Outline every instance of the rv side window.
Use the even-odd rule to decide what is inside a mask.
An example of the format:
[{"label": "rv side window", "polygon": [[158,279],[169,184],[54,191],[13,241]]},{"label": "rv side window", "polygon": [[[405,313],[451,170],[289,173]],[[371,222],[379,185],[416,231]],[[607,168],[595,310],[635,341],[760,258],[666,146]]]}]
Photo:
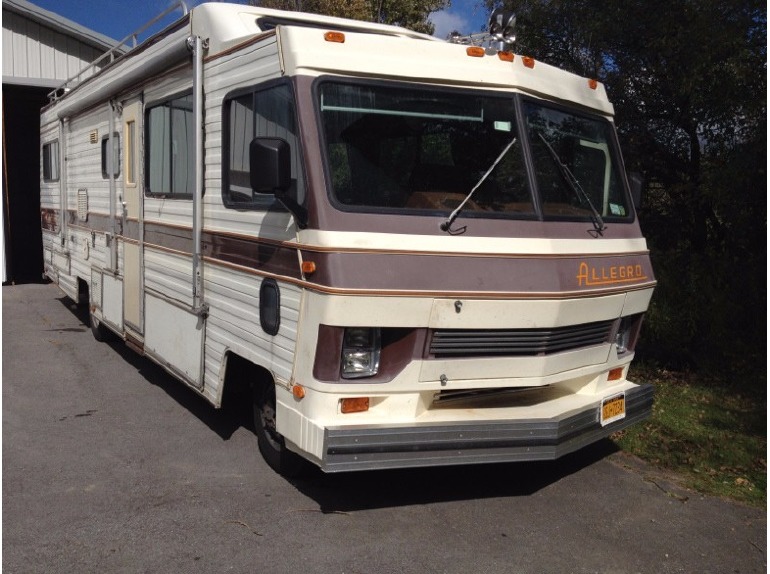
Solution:
[{"label": "rv side window", "polygon": [[125,124],[125,156],[126,184],[136,184],[136,159],[135,155],[136,129],[136,122],[132,120]]},{"label": "rv side window", "polygon": [[44,144],[42,149],[43,157],[42,167],[43,175],[43,180],[47,182],[59,181],[59,142],[57,140]]},{"label": "rv side window", "polygon": [[292,186],[289,192],[299,204],[303,204],[305,195],[304,182],[294,100],[292,90],[288,84],[284,83],[230,97],[225,101],[224,116],[227,149],[225,153],[226,163],[224,170],[223,201],[226,207],[241,209],[270,207],[274,201],[273,196],[254,193],[250,186],[249,145],[254,138],[262,136],[282,138],[289,143],[291,150],[291,168]]},{"label": "rv side window", "polygon": [[[108,165],[110,160],[109,155],[109,136],[103,136],[101,144],[101,163],[102,177],[106,179],[110,177],[108,170]],[[113,176],[117,178],[120,173],[120,140],[118,132],[113,133],[113,147],[112,154]]]},{"label": "rv side window", "polygon": [[194,118],[192,110],[192,95],[188,94],[147,108],[145,121],[146,129],[146,169],[145,182],[147,195],[175,198],[192,198],[195,182],[194,141]]}]

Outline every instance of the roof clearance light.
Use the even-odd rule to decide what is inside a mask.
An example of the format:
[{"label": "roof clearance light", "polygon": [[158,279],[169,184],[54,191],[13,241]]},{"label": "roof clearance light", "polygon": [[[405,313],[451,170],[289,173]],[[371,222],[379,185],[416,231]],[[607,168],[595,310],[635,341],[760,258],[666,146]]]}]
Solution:
[{"label": "roof clearance light", "polygon": [[345,35],[341,32],[337,32],[329,31],[324,34],[324,40],[328,42],[339,43],[345,43]]},{"label": "roof clearance light", "polygon": [[524,66],[528,68],[534,68],[535,64],[535,59],[531,57],[525,56],[522,59]]},{"label": "roof clearance light", "polygon": [[499,51],[498,54],[499,59],[503,61],[509,62],[513,62],[514,60],[514,55],[512,52],[506,51]]},{"label": "roof clearance light", "polygon": [[471,46],[473,47],[468,47],[466,50],[467,55],[473,57],[482,57],[485,55],[485,51],[483,48],[476,46]]},{"label": "roof clearance light", "polygon": [[595,79],[589,79],[588,82],[589,89],[596,90],[598,86],[598,81]]}]

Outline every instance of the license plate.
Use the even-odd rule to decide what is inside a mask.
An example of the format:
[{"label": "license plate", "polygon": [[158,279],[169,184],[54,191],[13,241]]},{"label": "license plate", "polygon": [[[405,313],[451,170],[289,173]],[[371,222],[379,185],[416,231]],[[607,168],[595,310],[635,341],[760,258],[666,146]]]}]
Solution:
[{"label": "license plate", "polygon": [[625,393],[620,393],[620,394],[609,397],[602,400],[600,416],[600,422],[603,427],[611,423],[622,419],[626,416],[625,399]]}]

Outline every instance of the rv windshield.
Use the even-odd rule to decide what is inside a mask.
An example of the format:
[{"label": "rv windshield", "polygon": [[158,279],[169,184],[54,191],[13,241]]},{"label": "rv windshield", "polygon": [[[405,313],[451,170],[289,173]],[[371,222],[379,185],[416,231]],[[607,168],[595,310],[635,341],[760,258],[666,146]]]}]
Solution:
[{"label": "rv windshield", "polygon": [[[567,112],[529,100],[522,100],[525,126],[516,126],[516,96],[500,94],[326,81],[319,85],[319,105],[333,200],[344,209],[430,214],[447,218],[462,217],[581,220],[606,222],[630,218],[631,212],[617,165],[611,126],[606,120]],[[528,137],[531,152],[537,196],[531,191],[522,142]],[[564,180],[565,166],[586,194],[575,194],[573,181]]]},{"label": "rv windshield", "polygon": [[526,100],[524,109],[538,191],[544,217],[564,219],[586,218],[593,219],[599,233],[604,221],[623,219],[632,214],[615,157],[611,126],[607,121],[594,117],[579,115]]},{"label": "rv windshield", "polygon": [[[338,203],[354,208],[417,211],[447,215],[457,208],[517,135],[513,98],[507,96],[499,97],[460,92],[326,82],[320,86],[320,107],[334,197]],[[462,209],[463,216],[535,217],[534,206],[528,183],[520,144],[514,143]]]}]

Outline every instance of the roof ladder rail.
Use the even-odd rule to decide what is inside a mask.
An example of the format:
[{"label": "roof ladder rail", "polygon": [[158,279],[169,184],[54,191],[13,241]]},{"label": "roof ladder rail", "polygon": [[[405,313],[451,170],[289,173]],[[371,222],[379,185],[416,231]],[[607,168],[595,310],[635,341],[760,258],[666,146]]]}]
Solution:
[{"label": "roof ladder rail", "polygon": [[108,58],[110,62],[114,61],[116,57],[116,53],[119,56],[126,52],[121,51],[123,47],[128,45],[127,42],[131,39],[131,45],[129,51],[137,46],[137,39],[139,35],[166,16],[180,8],[183,12],[182,17],[186,16],[190,12],[184,0],[178,0],[178,1],[133,32],[128,35],[99,57],[83,68],[76,74],[66,80],[60,85],[48,94],[49,101],[52,103],[68,93],[80,79],[86,73],[91,70]]}]

